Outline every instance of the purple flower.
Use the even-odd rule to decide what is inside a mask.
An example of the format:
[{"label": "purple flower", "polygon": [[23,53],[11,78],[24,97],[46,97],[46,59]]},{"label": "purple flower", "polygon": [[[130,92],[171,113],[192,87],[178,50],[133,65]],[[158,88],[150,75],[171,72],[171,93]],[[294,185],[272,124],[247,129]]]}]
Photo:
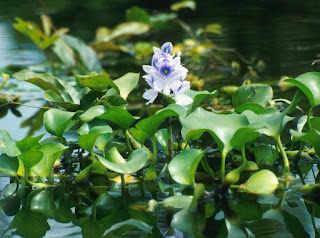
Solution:
[{"label": "purple flower", "polygon": [[183,105],[187,105],[192,103],[192,99],[184,93],[190,89],[190,83],[183,81],[186,78],[188,70],[181,65],[180,56],[180,51],[177,55],[171,54],[173,47],[172,43],[167,42],[162,45],[161,50],[157,47],[153,47],[154,54],[151,62],[151,66],[147,65],[142,65],[143,69],[147,74],[143,76],[148,84],[152,88],[143,93],[143,98],[148,100],[147,104],[153,103],[157,97],[159,92],[160,92],[167,96],[173,93],[173,96],[177,104]]}]

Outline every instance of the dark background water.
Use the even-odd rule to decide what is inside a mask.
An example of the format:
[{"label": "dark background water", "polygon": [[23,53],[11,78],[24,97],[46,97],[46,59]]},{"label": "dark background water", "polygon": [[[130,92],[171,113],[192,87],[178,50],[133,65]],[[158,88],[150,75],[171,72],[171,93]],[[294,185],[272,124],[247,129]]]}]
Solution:
[{"label": "dark background water", "polygon": [[[320,57],[320,0],[281,0],[257,1],[245,0],[241,1],[233,0],[198,0],[196,12],[186,9],[179,12],[179,16],[190,25],[193,30],[211,23],[217,23],[222,25],[222,36],[213,35],[209,37],[220,47],[228,47],[236,49],[247,59],[255,58],[263,60],[267,64],[262,80],[277,80],[284,75],[295,76],[308,71],[319,70],[319,65],[310,65],[314,60]],[[113,27],[117,24],[125,21],[125,10],[133,6],[138,6],[144,8],[151,14],[159,12],[170,12],[169,6],[175,1],[164,0],[160,1],[130,0],[47,0],[0,0],[0,69],[13,64],[25,66],[46,62],[46,58],[42,51],[37,48],[29,39],[13,29],[12,24],[16,17],[40,23],[40,14],[45,12],[49,14],[57,28],[66,27],[70,29],[70,34],[89,42],[93,42],[96,29],[101,26]],[[143,36],[161,43],[167,41],[177,42],[189,36],[177,25],[173,25],[169,30]],[[4,118],[0,119],[1,128],[8,130],[14,138],[23,138],[29,128],[20,128],[21,120],[10,112]],[[37,112],[37,109],[19,107],[23,118],[27,118]],[[219,84],[232,84],[227,77]],[[231,60],[237,59],[236,54],[227,60]],[[27,97],[32,98],[33,96],[30,92]]]},{"label": "dark background water", "polygon": [[[320,49],[320,35],[319,31],[320,21],[320,0],[282,0],[256,1],[246,0],[242,1],[230,0],[226,1],[220,0],[202,0],[197,2],[197,11],[184,10],[180,14],[182,18],[194,28],[211,23],[218,23],[222,25],[223,31],[222,36],[214,36],[214,42],[221,46],[235,48],[248,58],[255,57],[262,59],[266,62],[268,75],[277,78],[281,75],[290,75],[295,76],[307,71],[317,69],[310,64],[319,57]],[[125,20],[125,10],[133,6],[139,6],[145,8],[151,13],[162,11],[168,12],[170,4],[174,2],[169,0],[159,1],[127,0],[79,0],[75,1],[65,0],[13,0],[7,1],[1,0],[0,5],[0,67],[15,63],[28,64],[37,61],[43,61],[44,57],[30,41],[13,30],[11,25],[15,17],[20,17],[26,20],[39,21],[39,14],[45,11],[49,13],[57,27],[68,27],[71,34],[76,36],[86,41],[92,41],[97,27],[102,26],[107,26],[111,27]],[[186,36],[182,30],[176,29],[168,34],[157,35],[158,41],[176,41]]]}]

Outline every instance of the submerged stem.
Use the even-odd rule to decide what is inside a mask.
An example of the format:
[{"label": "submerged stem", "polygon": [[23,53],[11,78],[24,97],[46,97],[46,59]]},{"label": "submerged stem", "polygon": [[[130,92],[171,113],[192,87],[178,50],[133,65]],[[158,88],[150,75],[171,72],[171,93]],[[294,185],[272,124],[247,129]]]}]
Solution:
[{"label": "submerged stem", "polygon": [[245,153],[245,145],[243,145],[241,149],[242,158],[242,162],[241,166],[242,170],[245,166],[247,162],[246,156]]}]

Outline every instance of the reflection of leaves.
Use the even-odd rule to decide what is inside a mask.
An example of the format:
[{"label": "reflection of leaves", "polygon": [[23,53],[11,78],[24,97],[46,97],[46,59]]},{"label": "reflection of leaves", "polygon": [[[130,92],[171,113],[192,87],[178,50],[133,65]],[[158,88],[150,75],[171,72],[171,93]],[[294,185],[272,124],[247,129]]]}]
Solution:
[{"label": "reflection of leaves", "polygon": [[6,230],[10,230],[16,228],[15,232],[14,233],[27,238],[38,238],[43,237],[50,228],[49,224],[48,224],[45,216],[40,213],[34,212],[32,212],[23,207],[16,215],[13,220],[10,224],[8,229]]},{"label": "reflection of leaves", "polygon": [[281,222],[277,220],[265,218],[258,220],[251,223],[246,224],[246,228],[247,226],[253,234],[258,238],[267,237],[291,237],[291,236],[287,230],[285,225]]},{"label": "reflection of leaves", "polygon": [[[37,112],[28,118],[21,122],[20,126],[23,128],[29,127],[29,130],[27,135],[30,136],[34,134],[34,132],[38,131],[42,127],[43,123],[43,118],[44,112],[47,110],[43,109],[39,109]],[[46,106],[45,104],[44,106]]]}]

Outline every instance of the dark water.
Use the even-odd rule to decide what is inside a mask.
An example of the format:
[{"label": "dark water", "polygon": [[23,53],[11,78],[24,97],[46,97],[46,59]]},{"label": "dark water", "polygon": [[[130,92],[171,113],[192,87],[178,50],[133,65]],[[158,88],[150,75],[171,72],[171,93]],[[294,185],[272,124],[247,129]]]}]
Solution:
[{"label": "dark water", "polygon": [[[212,40],[221,47],[227,47],[236,49],[247,59],[255,58],[263,60],[266,64],[265,78],[277,80],[284,75],[296,76],[307,71],[319,70],[319,66],[310,64],[316,59],[320,57],[320,0],[314,0],[301,1],[297,0],[245,1],[199,0],[197,4],[197,10],[193,12],[188,10],[182,11],[182,18],[195,29],[210,23],[218,23],[222,25],[223,32],[222,36],[212,36]],[[125,20],[125,9],[136,5],[145,8],[150,12],[169,11],[170,1],[114,0],[79,0],[75,1],[65,0],[46,1],[24,0],[0,0],[0,69],[14,64],[22,66],[29,66],[46,62],[45,55],[28,39],[15,31],[12,26],[15,17],[20,17],[26,20],[39,21],[40,14],[44,12],[43,7],[47,8],[45,12],[49,13],[57,27],[69,27],[71,35],[74,35],[88,42],[94,39],[95,30],[102,25],[111,27]],[[18,118],[10,109],[6,116],[0,119],[0,128],[8,131],[15,140],[22,139],[27,133],[30,128],[21,128],[21,122],[36,113],[38,109],[34,108],[20,107],[19,110],[24,118]],[[48,232],[46,237],[62,237],[69,233],[71,237],[80,237],[80,227],[74,227],[69,224],[60,224],[50,221],[53,229]],[[177,27],[164,35],[153,35],[159,42],[170,41],[176,42],[184,38],[187,34]],[[20,84],[20,88],[30,87],[28,94],[24,94],[24,99],[38,98],[39,94],[34,87]],[[0,233],[7,227],[11,219],[0,214]],[[312,236],[314,232],[311,225],[305,228]],[[42,105],[42,101],[36,101],[31,104],[38,106]],[[10,93],[20,93],[15,89],[10,89]],[[1,183],[3,179],[0,179],[0,190],[2,190]],[[301,198],[293,198],[298,202]],[[234,59],[238,60],[235,54]],[[229,60],[233,60],[232,55]]]}]

